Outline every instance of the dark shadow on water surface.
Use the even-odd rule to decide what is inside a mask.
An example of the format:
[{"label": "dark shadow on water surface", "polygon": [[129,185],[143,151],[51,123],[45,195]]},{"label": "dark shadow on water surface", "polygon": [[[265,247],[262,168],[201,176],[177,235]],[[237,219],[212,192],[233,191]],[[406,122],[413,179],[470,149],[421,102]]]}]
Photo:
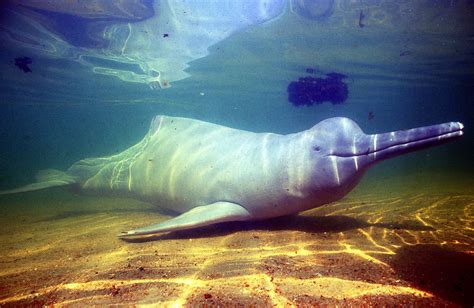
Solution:
[{"label": "dark shadow on water surface", "polygon": [[414,223],[402,224],[388,223],[390,224],[370,224],[363,220],[341,215],[327,216],[304,216],[294,215],[258,221],[244,222],[232,222],[222,223],[205,227],[156,235],[152,235],[125,239],[124,240],[130,242],[142,242],[158,240],[202,238],[222,236],[241,231],[257,230],[266,231],[273,231],[290,230],[301,231],[309,233],[322,233],[327,232],[336,233],[360,228],[364,228],[372,226],[393,229],[399,229],[419,231],[417,230],[431,231],[435,229]]},{"label": "dark shadow on water surface", "polygon": [[415,245],[401,247],[391,259],[389,263],[401,278],[409,282],[418,289],[427,291],[447,300],[465,307],[472,307],[474,304],[474,256],[469,254],[449,249],[436,245]]}]

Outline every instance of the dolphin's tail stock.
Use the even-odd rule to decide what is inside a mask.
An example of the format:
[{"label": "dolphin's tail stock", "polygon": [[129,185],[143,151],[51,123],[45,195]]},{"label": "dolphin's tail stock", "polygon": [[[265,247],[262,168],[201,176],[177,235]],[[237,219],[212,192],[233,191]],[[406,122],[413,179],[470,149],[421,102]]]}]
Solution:
[{"label": "dolphin's tail stock", "polygon": [[42,170],[36,175],[36,182],[34,183],[10,190],[0,191],[0,195],[13,194],[33,191],[40,190],[53,187],[64,186],[76,183],[77,182],[76,178],[62,171],[53,169],[48,169]]}]

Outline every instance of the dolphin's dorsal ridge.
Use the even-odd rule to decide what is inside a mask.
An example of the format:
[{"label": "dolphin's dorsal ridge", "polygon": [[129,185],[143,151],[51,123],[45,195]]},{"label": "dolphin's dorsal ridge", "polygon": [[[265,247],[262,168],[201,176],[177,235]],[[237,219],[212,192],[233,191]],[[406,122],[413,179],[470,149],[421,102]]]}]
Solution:
[{"label": "dolphin's dorsal ridge", "polygon": [[152,120],[149,129],[148,134],[152,135],[159,131],[163,122],[164,116],[160,115],[156,115]]}]

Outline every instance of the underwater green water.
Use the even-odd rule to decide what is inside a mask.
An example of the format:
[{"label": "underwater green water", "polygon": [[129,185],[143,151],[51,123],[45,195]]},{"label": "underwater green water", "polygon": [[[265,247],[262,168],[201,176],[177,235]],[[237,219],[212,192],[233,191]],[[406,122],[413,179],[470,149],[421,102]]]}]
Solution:
[{"label": "underwater green water", "polygon": [[[37,171],[46,168],[64,169],[81,158],[116,153],[139,141],[147,130],[150,120],[157,114],[191,117],[241,129],[259,132],[291,133],[303,130],[326,118],[345,115],[357,122],[366,133],[390,131],[450,121],[462,121],[466,127],[463,140],[384,163],[378,169],[403,174],[412,170],[459,170],[471,176],[473,138],[469,128],[473,118],[473,26],[469,21],[473,13],[473,5],[468,1],[406,1],[336,1],[331,16],[312,20],[296,14],[294,5],[286,8],[286,13],[270,21],[242,29],[209,47],[209,55],[192,61],[185,71],[191,77],[171,83],[170,89],[152,90],[147,84],[126,82],[114,77],[96,73],[65,55],[44,54],[16,41],[9,29],[12,9],[7,6],[2,11],[5,35],[1,36],[5,47],[0,52],[2,66],[0,140],[2,151],[0,161],[1,187],[12,187],[30,181]],[[309,75],[305,68],[313,68],[322,73],[337,72],[347,75],[348,100],[338,106],[327,102],[319,105],[295,107],[288,100],[287,87],[290,82]],[[32,73],[26,74],[12,64],[12,58],[26,54],[33,58]],[[364,12],[363,27],[359,25],[360,11]],[[25,27],[23,34],[32,31]]]}]

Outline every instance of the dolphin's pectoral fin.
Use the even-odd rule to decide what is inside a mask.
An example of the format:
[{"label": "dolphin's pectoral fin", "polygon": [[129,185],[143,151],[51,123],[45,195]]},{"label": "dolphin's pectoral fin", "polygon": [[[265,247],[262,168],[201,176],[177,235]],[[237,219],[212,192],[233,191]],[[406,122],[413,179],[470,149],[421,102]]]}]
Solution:
[{"label": "dolphin's pectoral fin", "polygon": [[121,238],[165,232],[184,230],[213,224],[223,222],[248,220],[252,215],[243,207],[238,204],[229,202],[217,202],[211,204],[194,208],[176,217],[161,223],[129,231],[124,232],[118,235]]}]

